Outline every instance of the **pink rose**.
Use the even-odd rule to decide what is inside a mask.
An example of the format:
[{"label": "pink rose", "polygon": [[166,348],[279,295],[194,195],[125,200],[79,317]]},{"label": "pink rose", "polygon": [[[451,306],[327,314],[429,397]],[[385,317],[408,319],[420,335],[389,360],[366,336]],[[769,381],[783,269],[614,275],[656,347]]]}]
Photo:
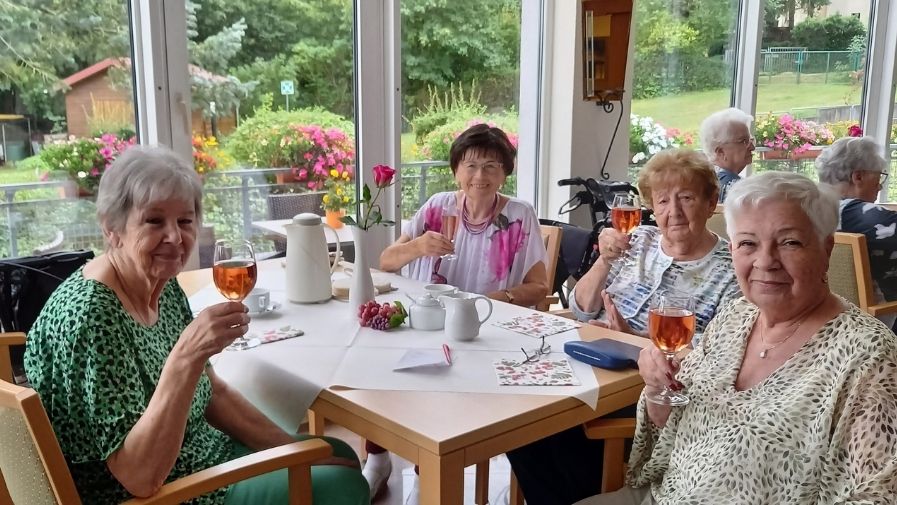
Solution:
[{"label": "pink rose", "polygon": [[373,167],[374,181],[377,187],[384,188],[391,184],[396,171],[391,167],[384,165],[378,165]]},{"label": "pink rose", "polygon": [[858,125],[853,125],[848,128],[848,136],[853,137],[859,137],[863,136],[863,132],[862,128]]}]

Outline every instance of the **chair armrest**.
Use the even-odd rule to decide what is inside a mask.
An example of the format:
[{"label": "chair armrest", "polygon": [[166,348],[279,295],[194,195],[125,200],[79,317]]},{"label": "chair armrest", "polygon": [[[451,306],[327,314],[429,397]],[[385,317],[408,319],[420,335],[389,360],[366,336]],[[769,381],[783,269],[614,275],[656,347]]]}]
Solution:
[{"label": "chair armrest", "polygon": [[592,439],[622,439],[631,438],[635,435],[636,422],[636,418],[598,418],[585,422],[583,425],[587,438]]},{"label": "chair armrest", "polygon": [[[126,501],[121,505],[175,505],[231,484],[253,477],[284,468],[304,467],[308,471],[312,462],[332,455],[332,447],[321,439],[312,439],[276,447],[248,455],[201,471],[166,484],[152,497],[141,499],[137,498]],[[297,491],[290,489],[291,496]],[[310,484],[310,473],[308,473],[308,481]],[[308,497],[311,491],[309,486]]]},{"label": "chair armrest", "polygon": [[572,312],[572,310],[568,309],[560,309],[547,312],[550,314],[569,319],[576,319]]},{"label": "chair armrest", "polygon": [[8,332],[4,333],[0,333],[0,380],[6,381],[12,384],[16,383],[14,372],[12,366],[11,359],[10,346],[19,345],[24,345],[26,341],[26,337],[25,333],[17,332]]},{"label": "chair armrest", "polygon": [[892,314],[897,313],[897,301],[888,302],[874,305],[868,307],[867,312],[873,316]]},{"label": "chair armrest", "polygon": [[8,332],[4,333],[0,333],[0,347],[10,346],[15,345],[24,345],[26,342],[26,337],[25,333],[19,332]]}]

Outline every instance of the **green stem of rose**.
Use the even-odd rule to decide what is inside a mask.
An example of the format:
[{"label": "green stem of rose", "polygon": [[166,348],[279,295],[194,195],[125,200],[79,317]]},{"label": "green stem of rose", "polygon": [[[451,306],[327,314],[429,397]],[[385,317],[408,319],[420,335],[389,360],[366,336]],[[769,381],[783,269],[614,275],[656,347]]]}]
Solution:
[{"label": "green stem of rose", "polygon": [[362,229],[366,230],[374,223],[368,224],[368,222],[370,217],[371,211],[374,207],[373,203],[376,202],[383,188],[378,186],[377,187],[377,192],[373,198],[368,203],[368,208],[365,214]]}]

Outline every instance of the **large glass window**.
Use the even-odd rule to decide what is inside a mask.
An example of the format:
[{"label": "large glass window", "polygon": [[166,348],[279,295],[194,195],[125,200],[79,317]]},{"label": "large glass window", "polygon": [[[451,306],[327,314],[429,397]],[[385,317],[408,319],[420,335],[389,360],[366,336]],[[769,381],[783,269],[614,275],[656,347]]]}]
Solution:
[{"label": "large glass window", "polygon": [[[449,3],[430,0],[403,0],[401,4],[403,123],[401,148],[402,164],[402,217],[409,218],[433,193],[457,189],[448,162],[449,147],[456,136],[474,122],[491,123],[505,130],[513,142],[517,142],[518,124],[521,0],[461,0]],[[509,177],[501,192],[516,195],[516,174]]]},{"label": "large glass window", "polygon": [[124,0],[92,0],[73,2],[43,2],[35,0],[22,0],[3,3],[4,22],[0,24],[0,117],[0,188],[2,192],[2,211],[0,215],[0,257],[24,256],[66,249],[102,249],[103,241],[95,216],[94,196],[100,176],[114,156],[134,143],[135,134],[127,4]]},{"label": "large glass window", "polygon": [[634,33],[635,40],[634,73],[632,96],[632,114],[630,124],[630,161],[637,167],[661,149],[676,146],[690,146],[699,148],[698,131],[701,121],[711,113],[729,106],[731,101],[739,4],[739,0],[701,0],[686,2],[675,0],[642,0],[635,2]]},{"label": "large glass window", "polygon": [[204,176],[205,227],[200,240],[200,264],[206,266],[210,260],[214,239],[250,238],[261,253],[286,250],[280,222],[302,212],[338,214],[350,210],[355,194],[355,143],[353,77],[353,0],[274,0],[238,2],[227,0],[187,1],[188,44],[193,111],[192,119],[195,168]]},{"label": "large glass window", "polygon": [[824,147],[839,137],[859,134],[865,73],[871,0],[857,0],[850,2],[832,2],[828,5],[808,10],[801,2],[792,10],[777,9],[769,3],[766,10],[760,54],[756,114],[755,118],[757,146],[753,171],[776,170],[797,171],[816,180],[817,176],[813,160]]}]

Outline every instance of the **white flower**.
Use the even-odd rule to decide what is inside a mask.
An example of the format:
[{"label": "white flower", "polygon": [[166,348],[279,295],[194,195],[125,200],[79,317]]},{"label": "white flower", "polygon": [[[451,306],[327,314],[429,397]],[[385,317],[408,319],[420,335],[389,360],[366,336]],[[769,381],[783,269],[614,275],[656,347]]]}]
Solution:
[{"label": "white flower", "polygon": [[77,174],[78,178],[86,178],[88,174],[84,171],[79,171]]}]

